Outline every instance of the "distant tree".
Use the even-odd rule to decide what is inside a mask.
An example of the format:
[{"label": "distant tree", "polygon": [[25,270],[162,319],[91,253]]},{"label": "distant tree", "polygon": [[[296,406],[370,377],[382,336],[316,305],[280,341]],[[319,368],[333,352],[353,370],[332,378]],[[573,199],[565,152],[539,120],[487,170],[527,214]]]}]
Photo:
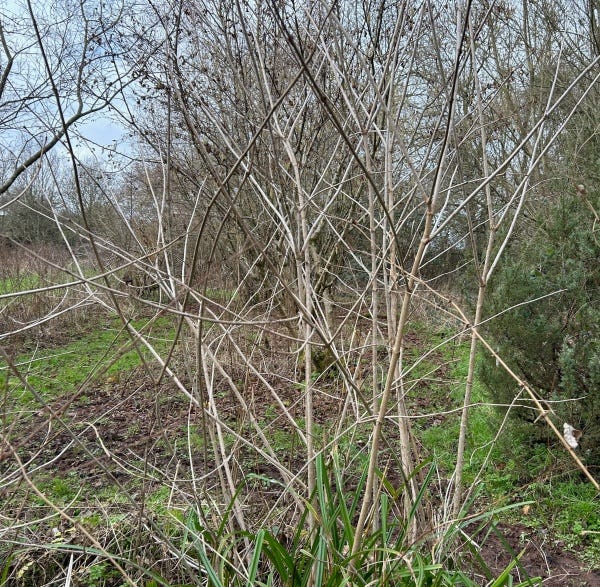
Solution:
[{"label": "distant tree", "polygon": [[42,3],[4,3],[0,10],[0,148],[2,155],[0,166],[0,194],[6,194],[28,169],[40,163],[48,152],[61,143],[79,144],[78,124],[108,107],[125,87],[128,71],[122,66],[121,55],[127,52],[127,36],[117,34],[127,11],[116,5],[112,8],[93,2],[68,3],[50,0]]},{"label": "distant tree", "polygon": [[44,197],[32,190],[27,190],[19,199],[17,203],[6,210],[3,218],[4,222],[3,234],[23,244],[36,244],[59,243],[61,239],[60,231],[52,217],[51,207]]}]

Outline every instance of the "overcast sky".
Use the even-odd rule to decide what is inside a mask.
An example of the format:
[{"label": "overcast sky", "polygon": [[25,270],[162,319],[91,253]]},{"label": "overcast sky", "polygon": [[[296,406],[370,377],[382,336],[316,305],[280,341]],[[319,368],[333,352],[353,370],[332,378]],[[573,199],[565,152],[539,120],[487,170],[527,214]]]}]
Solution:
[{"label": "overcast sky", "polygon": [[[85,118],[72,127],[70,134],[76,146],[78,157],[84,158],[101,154],[101,147],[121,147],[126,138],[125,129],[115,121],[115,117],[110,115],[109,111],[101,111],[89,118]],[[4,12],[10,22],[11,15],[26,14],[28,10],[25,0],[0,0],[0,18]],[[30,0],[34,12],[43,11],[48,4],[47,0]],[[27,82],[16,91],[28,91]],[[0,57],[0,70],[3,63]]]},{"label": "overcast sky", "polygon": [[115,140],[118,144],[124,137],[125,132],[123,128],[110,119],[99,115],[93,120],[87,120],[78,126],[79,135],[86,139],[101,146],[110,146]]}]

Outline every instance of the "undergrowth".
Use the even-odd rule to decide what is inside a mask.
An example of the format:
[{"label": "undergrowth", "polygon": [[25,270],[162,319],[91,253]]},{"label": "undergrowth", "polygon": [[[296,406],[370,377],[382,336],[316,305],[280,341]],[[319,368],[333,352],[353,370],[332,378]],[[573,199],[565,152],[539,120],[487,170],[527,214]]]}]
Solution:
[{"label": "undergrowth", "polygon": [[[359,551],[351,556],[358,508],[365,484],[367,460],[363,450],[368,440],[367,427],[355,426],[336,440],[335,449],[317,455],[318,492],[308,501],[289,499],[291,490],[252,454],[232,449],[237,443],[234,433],[224,436],[223,443],[240,458],[253,459],[230,503],[214,503],[211,496],[219,478],[195,483],[189,467],[205,447],[198,423],[192,424],[189,445],[158,437],[152,447],[168,452],[160,471],[150,461],[129,455],[108,477],[83,475],[75,469],[60,475],[47,466],[32,478],[44,500],[20,479],[5,502],[6,516],[21,511],[21,532],[9,527],[0,535],[0,575],[7,585],[47,584],[64,576],[70,565],[76,585],[122,585],[124,580],[111,561],[118,560],[139,585],[290,585],[479,585],[483,579],[496,587],[511,584],[516,558],[503,573],[493,573],[478,554],[457,558],[457,551],[469,552],[471,537],[500,521],[547,531],[568,548],[579,551],[583,561],[592,568],[600,563],[600,523],[593,488],[564,473],[551,447],[528,447],[510,426],[496,438],[502,415],[489,405],[482,386],[475,384],[465,481],[476,486],[469,503],[482,514],[470,518],[466,509],[460,519],[420,532],[418,542],[408,541],[408,528],[420,507],[440,509],[438,480],[453,471],[459,402],[468,350],[467,344],[445,344],[413,369],[412,401],[430,415],[416,421],[426,458],[421,470],[419,501],[408,516],[398,508],[407,483],[394,474],[394,460],[382,452],[383,469],[379,471],[380,509],[373,511]],[[112,385],[139,367],[141,360],[116,322],[108,322],[90,334],[59,349],[24,354],[15,359],[29,384],[48,401],[79,389],[82,402],[100,386]],[[36,403],[4,364],[4,395],[12,398],[21,424],[26,422]],[[272,428],[271,441],[280,458],[295,452],[295,433],[276,425],[276,413],[266,407],[261,425]],[[174,332],[169,319],[153,321],[151,334],[157,347],[167,351]],[[230,531],[235,505],[255,509],[256,526]],[[329,424],[315,427],[321,442],[330,439]],[[424,347],[441,336],[421,333]],[[101,545],[91,544],[83,529],[94,535]],[[189,425],[177,428],[182,437],[187,436]],[[137,434],[132,418],[129,432]],[[531,577],[522,584],[538,584]],[[242,495],[249,490],[254,502]],[[325,384],[336,386],[335,376]],[[555,465],[556,475],[546,474]]]}]

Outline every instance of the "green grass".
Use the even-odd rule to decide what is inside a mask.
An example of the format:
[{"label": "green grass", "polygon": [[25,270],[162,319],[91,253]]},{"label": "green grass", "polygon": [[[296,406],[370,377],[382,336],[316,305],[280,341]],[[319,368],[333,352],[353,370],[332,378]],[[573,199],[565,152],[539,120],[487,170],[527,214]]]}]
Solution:
[{"label": "green grass", "polygon": [[[60,476],[46,473],[37,476],[36,483],[39,490],[56,504],[62,506],[71,502],[81,493],[82,483],[80,477],[73,471],[64,476]],[[46,503],[40,498],[36,497],[36,501],[40,506]]]},{"label": "green grass", "polygon": [[[13,404],[25,408],[31,408],[38,403],[29,387],[44,401],[50,401],[78,389],[86,382],[99,383],[107,378],[130,370],[140,365],[142,361],[139,353],[131,347],[129,338],[116,321],[111,320],[79,339],[57,349],[47,349],[18,356],[14,362],[28,385],[26,387],[12,372],[8,377],[8,387]],[[162,318],[153,322],[151,334],[152,342],[159,352],[166,351],[169,347],[174,330],[168,319]],[[9,370],[5,363],[0,362],[0,376],[6,381]],[[142,347],[141,356],[150,361],[150,353]],[[147,321],[137,321],[133,324],[138,329],[144,327]]]},{"label": "green grass", "polygon": [[579,554],[582,561],[592,569],[600,569],[600,509],[598,505],[598,494],[590,483],[569,477],[557,480],[551,478],[535,481],[520,490],[519,494],[525,499],[533,502],[526,514],[509,516],[509,521],[516,522],[543,533],[550,533],[551,539],[560,540],[566,548]]},{"label": "green grass", "polygon": [[[474,482],[492,446],[489,463],[480,476],[478,498],[485,507],[498,506],[497,519],[545,532],[580,554],[583,561],[593,567],[600,566],[600,516],[593,487],[559,468],[561,449],[527,445],[521,432],[511,426],[492,444],[502,416],[493,408],[483,404],[472,409],[469,424],[465,485]],[[325,583],[333,586],[349,578],[347,549],[352,542],[353,499],[361,494],[361,472],[367,464],[364,446],[368,439],[369,426],[358,426],[339,440],[335,461],[319,460],[320,492],[317,498],[321,527],[311,535],[299,532],[288,545],[269,528],[242,536],[225,536],[225,526],[210,529],[215,553],[199,539],[208,529],[199,526],[198,516],[189,515],[189,504],[179,504],[171,486],[151,486],[145,494],[145,507],[174,540],[180,539],[182,551],[192,551],[201,565],[213,565],[211,584],[237,584],[239,578],[223,562],[227,552],[218,550],[219,546],[248,538],[262,565],[268,565],[274,578],[299,561],[298,571],[304,578],[309,567],[316,563]],[[62,348],[19,356],[16,361],[29,382],[46,402],[79,388],[90,378],[90,390],[110,377],[138,367],[141,360],[134,350],[118,351],[128,340],[115,321],[108,321],[101,327]],[[133,505],[113,485],[94,490],[73,471],[62,476],[45,473],[35,479],[40,489],[58,506],[70,504],[73,515],[87,527],[100,532],[107,524],[127,530]],[[410,371],[410,380],[415,383],[409,394],[409,401],[428,399],[423,411],[434,412],[460,406],[468,359],[468,344],[448,343]],[[365,548],[357,557],[372,574],[364,577],[365,584],[378,573],[392,577],[395,585],[414,584],[402,564],[391,563],[386,553],[402,552],[407,546],[399,542],[402,528],[389,510],[380,530],[365,538]],[[418,436],[435,469],[448,476],[454,469],[460,413],[456,412],[417,421]],[[293,453],[299,444],[294,432],[273,424],[279,412],[267,407],[262,421],[276,454],[285,456]],[[422,568],[425,585],[447,580],[469,581],[449,567],[434,563],[416,549],[409,554]],[[13,375],[8,378],[8,391],[20,410],[33,409],[36,402]],[[160,351],[166,351],[174,332],[171,323],[166,317],[154,323],[151,334]],[[409,367],[424,350],[443,341],[443,335],[421,332],[422,343],[409,349],[404,362]],[[205,447],[199,425],[193,425],[190,436],[192,447],[199,451]],[[244,483],[269,486],[278,482],[253,474],[251,466]],[[101,584],[108,569],[90,567],[89,584]],[[390,482],[384,485],[391,505],[403,489]],[[472,401],[484,403],[488,400],[484,388],[476,381]],[[327,438],[328,424],[314,426],[319,443]],[[526,515],[515,504],[525,501],[535,502]],[[225,444],[229,447],[236,443],[234,435],[225,434]],[[437,374],[440,365],[447,365],[442,377]],[[342,493],[348,484],[354,488],[350,494]],[[129,483],[128,488],[134,493],[140,488]],[[181,459],[187,459],[187,451],[182,448]],[[242,430],[245,437],[251,434],[250,428]],[[144,322],[137,321],[135,327],[144,328]],[[46,506],[34,500],[38,510]],[[6,380],[6,365],[0,375]],[[182,427],[182,437],[187,438],[187,430]],[[99,503],[104,515],[97,515]],[[302,429],[305,421],[297,419]]]},{"label": "green grass", "polygon": [[30,290],[42,287],[46,285],[40,276],[35,273],[24,273],[20,275],[7,277],[0,280],[0,295],[22,291]]},{"label": "green grass", "polygon": [[[72,397],[74,393],[80,392],[78,403],[83,404],[89,400],[95,389],[140,366],[141,358],[135,350],[124,350],[129,343],[129,339],[116,320],[107,320],[92,331],[66,345],[53,349],[43,349],[38,352],[20,355],[13,360],[27,385],[9,371],[7,365],[0,363],[0,393],[5,399],[3,424],[10,426],[10,437],[16,439],[29,432],[28,423],[32,416],[39,413],[40,407],[57,399]],[[84,505],[97,498],[105,507],[116,501],[119,488],[109,483],[99,491],[85,479],[80,479],[75,470],[64,474],[56,472],[37,472],[34,482],[51,502],[62,506],[72,502],[72,506]],[[168,318],[160,318],[152,323],[152,328],[146,332],[159,352],[166,352],[171,344],[174,329]],[[140,424],[133,420],[126,430],[128,434],[135,433]],[[135,328],[143,329],[148,321],[139,320],[134,323]],[[30,497],[37,506],[44,506],[44,501]],[[94,424],[102,426],[103,420],[99,419]],[[144,350],[141,355],[149,358],[148,352]],[[79,450],[76,444],[71,450]],[[82,424],[75,424],[76,430]],[[67,414],[62,417],[69,419]]]},{"label": "green grass", "polygon": [[235,299],[236,295],[235,291],[229,289],[211,288],[207,288],[206,292],[206,296],[211,299],[217,302],[224,303],[230,302]]},{"label": "green grass", "polygon": [[[486,404],[490,399],[483,385],[476,378],[472,393],[472,402],[481,403],[470,411],[464,479],[465,486],[470,486],[477,477],[481,492],[486,502],[499,505],[533,502],[530,507],[505,510],[498,518],[508,523],[522,525],[547,535],[549,539],[562,541],[567,548],[579,554],[582,561],[591,568],[600,568],[600,510],[597,492],[590,483],[582,479],[558,442],[551,444],[532,444],[526,426],[508,419],[497,439],[496,434],[502,422],[503,414],[495,408]],[[420,431],[420,439],[431,454],[439,469],[447,474],[454,470],[460,413],[442,419],[440,423]],[[449,377],[456,382],[449,393],[456,408],[464,392],[468,365],[469,341],[460,345],[448,346],[443,355],[455,358]],[[487,466],[481,470],[489,455]]]}]

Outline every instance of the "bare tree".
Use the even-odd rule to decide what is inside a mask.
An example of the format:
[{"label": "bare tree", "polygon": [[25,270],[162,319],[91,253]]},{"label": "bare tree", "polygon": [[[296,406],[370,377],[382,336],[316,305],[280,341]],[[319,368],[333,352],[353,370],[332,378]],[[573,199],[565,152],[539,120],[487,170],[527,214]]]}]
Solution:
[{"label": "bare tree", "polygon": [[[241,537],[226,553],[235,570],[254,565],[253,540],[266,526],[301,526],[311,538],[325,532],[323,462],[346,458],[349,464],[334,480],[342,492],[360,457],[365,464],[351,514],[345,522],[355,532],[340,549],[349,583],[366,558],[370,539],[393,518],[398,524],[398,558],[425,539],[437,564],[447,553],[445,530],[454,524],[468,502],[463,480],[478,349],[493,353],[555,433],[558,429],[531,389],[495,351],[481,330],[488,287],[529,204],[544,202],[537,189],[556,154],[556,142],[597,83],[597,56],[575,48],[574,33],[553,25],[560,12],[546,3],[494,4],[371,1],[284,3],[269,1],[174,0],[131,4],[113,14],[92,3],[49,5],[47,13],[4,11],[0,27],[5,63],[0,90],[0,123],[17,142],[1,180],[7,208],[25,202],[24,187],[53,145],[63,144],[70,166],[68,182],[54,178],[55,199],[41,212],[59,234],[71,260],[62,267],[69,281],[40,288],[45,292],[74,288],[86,302],[117,318],[128,339],[123,351],[136,348],[154,390],[167,381],[189,406],[184,455],[172,445],[169,466],[150,466],[148,453],[135,464],[202,520],[183,532],[193,534],[194,548],[223,557],[205,529],[218,519],[219,538]],[[449,398],[444,409],[461,413],[454,468],[446,493],[424,500],[427,455],[415,421],[432,422],[438,408],[428,404],[427,376],[414,375],[463,334],[470,334],[470,355],[460,400]],[[137,142],[104,166],[87,162],[77,153],[77,121],[112,106]],[[145,503],[137,511],[138,527],[148,531],[192,578],[199,564],[188,555],[188,543],[178,544],[157,527]],[[441,328],[442,340],[414,345],[415,332],[423,319]],[[151,326],[164,318],[174,326],[166,341],[152,337]],[[158,428],[169,415],[157,394],[153,417]],[[191,413],[198,414],[202,449],[194,450]],[[284,456],[274,440],[282,429],[293,439]],[[91,453],[83,433],[65,423],[73,440]],[[328,557],[321,550],[310,560],[313,576]],[[33,460],[16,465],[9,475],[29,475]],[[22,18],[32,23],[32,38],[15,32]],[[119,463],[94,428],[104,455]],[[433,365],[428,376],[443,378],[443,365]],[[260,482],[279,489],[271,494],[255,488]],[[85,245],[87,268],[73,241]],[[0,298],[10,301],[31,292],[16,292]],[[36,62],[37,79],[24,74]],[[58,306],[46,317],[52,321],[64,308]],[[134,505],[139,494],[123,490]],[[184,482],[179,467],[190,473]]]},{"label": "bare tree", "polygon": [[2,73],[0,79],[0,127],[2,134],[4,156],[0,182],[0,194],[6,193],[23,172],[40,161],[43,155],[65,140],[70,131],[74,142],[78,137],[77,130],[83,121],[105,110],[121,96],[125,86],[128,72],[123,67],[122,55],[127,52],[126,38],[119,35],[124,12],[116,7],[106,10],[91,2],[48,2],[43,5],[28,3],[23,7],[16,3],[5,6],[0,14],[0,33]]}]

